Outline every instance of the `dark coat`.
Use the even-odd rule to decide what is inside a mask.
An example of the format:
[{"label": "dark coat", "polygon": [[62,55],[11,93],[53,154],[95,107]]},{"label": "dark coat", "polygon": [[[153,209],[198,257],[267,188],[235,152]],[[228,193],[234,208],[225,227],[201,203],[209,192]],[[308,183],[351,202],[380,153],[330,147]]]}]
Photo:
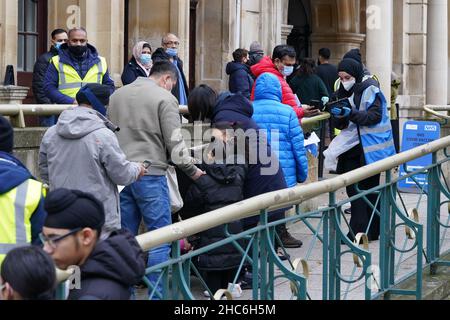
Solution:
[{"label": "dark coat", "polygon": [[122,74],[121,79],[124,86],[132,83],[139,77],[147,77],[147,74],[143,68],[137,63],[135,58],[133,57],[130,61],[125,67]]},{"label": "dark coat", "polygon": [[[287,188],[287,186],[282,169],[277,158],[269,162],[263,162],[260,158],[260,153],[258,149],[257,156],[257,163],[249,165],[244,187],[244,198],[247,199],[262,194]],[[217,105],[214,110],[212,123],[229,122],[238,122],[243,130],[253,129],[257,130],[260,128],[252,118],[253,114],[253,107],[250,101],[245,101],[237,95],[226,99]],[[284,213],[285,209],[281,209],[271,212],[269,218],[272,221],[284,217]],[[256,216],[244,219],[244,226],[249,226],[256,225],[260,218]],[[279,169],[272,174],[262,174],[262,169],[272,167]],[[271,159],[271,150],[269,145],[267,145],[267,157]]]},{"label": "dark coat", "polygon": [[44,89],[44,83],[45,77],[50,61],[50,59],[57,55],[58,55],[58,51],[53,45],[50,50],[39,57],[34,66],[33,75],[32,85],[32,89],[35,99],[36,103],[41,104],[52,104],[52,101],[48,98]]},{"label": "dark coat", "polygon": [[[153,64],[159,61],[170,61],[171,57],[167,54],[163,48],[158,48],[152,55]],[[187,98],[189,97],[189,90],[186,78],[183,69],[183,62],[179,57],[175,57],[176,62],[177,60],[177,65],[179,70],[181,74],[181,79],[184,86]],[[180,100],[180,89],[179,84],[180,86],[180,81],[177,81],[177,83],[174,87],[172,91],[172,94],[176,97],[179,102]]]},{"label": "dark coat", "polygon": [[245,64],[239,63],[233,61],[233,62],[228,63],[226,68],[226,72],[229,76],[229,88],[230,92],[235,93],[242,93],[246,98],[250,99],[251,93],[254,83],[254,81],[251,75],[249,67]]},{"label": "dark coat", "polygon": [[[60,60],[63,64],[71,65],[77,72],[81,78],[84,78],[88,71],[96,64],[100,62],[100,59],[96,48],[88,44],[88,50],[84,57],[80,59],[75,58],[70,52],[67,44],[63,44],[59,52]],[[53,63],[50,63],[45,76],[44,89],[48,98],[55,104],[72,104],[74,99],[63,94],[58,90],[59,82],[59,75],[57,70]],[[115,90],[114,82],[110,77],[109,71],[107,69],[101,83],[110,87],[111,95]]]},{"label": "dark coat", "polygon": [[123,230],[119,230],[112,233],[109,238],[98,243],[85,263],[80,267],[81,271],[81,289],[72,289],[68,298],[70,300],[129,300],[131,295],[131,286],[138,284],[144,276],[146,265],[143,252],[133,235],[127,231]]},{"label": "dark coat", "polygon": [[[238,165],[211,164],[213,165],[199,165],[207,174],[195,181],[188,190],[184,200],[185,211],[190,212],[192,216],[208,212],[243,200],[243,190],[246,173],[246,165]],[[195,262],[199,269],[206,270],[223,270],[237,268],[242,260],[242,254],[230,243],[198,256]],[[198,249],[227,238],[225,231],[225,225],[221,225],[203,232],[199,234],[199,238],[193,246]],[[228,224],[228,233],[235,234],[242,232],[242,222],[239,220]]]}]

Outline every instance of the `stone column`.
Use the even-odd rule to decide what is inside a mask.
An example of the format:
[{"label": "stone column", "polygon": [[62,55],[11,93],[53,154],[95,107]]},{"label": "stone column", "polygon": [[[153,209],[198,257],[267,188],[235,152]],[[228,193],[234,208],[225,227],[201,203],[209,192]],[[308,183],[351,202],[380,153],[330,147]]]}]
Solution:
[{"label": "stone column", "polygon": [[[0,83],[3,84],[3,82],[5,71],[7,65],[13,65],[17,75],[17,44],[18,22],[18,0],[0,0]],[[17,77],[15,74],[15,78],[17,82]]]},{"label": "stone column", "polygon": [[366,64],[368,69],[379,78],[382,90],[387,99],[390,100],[391,86],[391,78],[393,54],[393,4],[392,0],[367,0],[367,6],[366,10],[367,16],[366,23]]},{"label": "stone column", "polygon": [[183,60],[184,64],[183,67],[187,82],[189,83],[189,41],[190,19],[189,15],[190,11],[190,0],[170,0],[170,32],[176,34],[180,40],[179,57]]},{"label": "stone column", "polygon": [[427,60],[426,93],[426,104],[447,105],[448,66],[448,0],[434,0],[428,2],[427,25]]}]

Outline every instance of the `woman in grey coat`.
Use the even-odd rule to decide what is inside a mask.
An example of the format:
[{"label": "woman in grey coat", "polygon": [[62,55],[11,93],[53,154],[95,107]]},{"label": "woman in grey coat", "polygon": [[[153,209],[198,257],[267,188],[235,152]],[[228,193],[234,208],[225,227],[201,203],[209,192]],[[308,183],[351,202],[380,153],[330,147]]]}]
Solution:
[{"label": "woman in grey coat", "polygon": [[50,128],[45,134],[40,147],[39,158],[39,169],[42,180],[50,186],[50,190],[64,188],[83,191],[91,194],[104,204],[106,219],[101,238],[107,237],[113,231],[121,228],[118,185],[128,186],[145,174],[145,170],[140,164],[129,162],[120,147],[114,132],[107,127],[104,115],[106,110],[104,106],[109,105],[109,87],[98,84],[87,84],[77,95],[78,107],[68,109],[62,113],[56,125]]}]

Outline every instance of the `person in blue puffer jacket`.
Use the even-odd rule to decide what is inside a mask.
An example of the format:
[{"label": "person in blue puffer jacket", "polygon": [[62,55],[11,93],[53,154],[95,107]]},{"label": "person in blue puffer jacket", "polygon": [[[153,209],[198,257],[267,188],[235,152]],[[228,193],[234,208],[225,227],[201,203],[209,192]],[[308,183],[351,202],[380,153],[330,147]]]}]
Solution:
[{"label": "person in blue puffer jacket", "polygon": [[[282,104],[282,91],[280,83],[276,76],[269,73],[265,73],[257,79],[255,90],[255,99],[253,105],[254,110],[253,119],[261,129],[267,130],[267,138],[273,150],[278,156],[285,178],[288,187],[293,187],[307,179],[308,171],[308,162],[304,145],[304,135],[295,112],[290,106]],[[279,135],[278,141],[273,136],[277,131]]]}]

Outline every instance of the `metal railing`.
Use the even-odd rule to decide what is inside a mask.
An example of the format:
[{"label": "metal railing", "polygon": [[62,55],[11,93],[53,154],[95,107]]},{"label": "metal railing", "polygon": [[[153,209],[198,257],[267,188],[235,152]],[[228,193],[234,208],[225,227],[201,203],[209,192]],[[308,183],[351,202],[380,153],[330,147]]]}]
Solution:
[{"label": "metal railing", "polygon": [[[166,243],[172,243],[171,257],[168,261],[148,268],[146,274],[161,271],[158,282],[164,286],[163,295],[159,293],[145,276],[144,281],[149,289],[149,298],[176,299],[200,299],[202,290],[209,290],[195,261],[199,255],[230,243],[242,253],[242,260],[234,279],[235,284],[244,267],[252,267],[252,290],[250,299],[275,299],[282,278],[287,279],[291,294],[290,299],[346,299],[355,294],[360,299],[388,298],[394,295],[410,295],[420,300],[422,296],[422,272],[426,266],[450,265],[441,258],[450,216],[445,223],[441,219],[441,211],[447,214],[450,195],[446,177],[442,173],[441,166],[450,160],[446,150],[450,145],[450,136],[330,179],[262,195],[138,236],[137,240],[145,252]],[[372,250],[366,234],[357,234],[355,243],[347,239],[348,222],[342,210],[343,206],[356,199],[364,199],[373,210],[371,222],[375,214],[380,216],[381,229],[378,253]],[[260,225],[238,234],[230,234],[223,240],[181,255],[179,240],[212,228],[258,214]],[[274,227],[284,222],[305,224],[311,235],[304,256],[282,263],[274,247],[274,241],[279,240]],[[403,179],[415,180],[415,176],[421,173],[427,174],[428,186],[427,190],[418,185],[422,197],[426,198],[426,216],[420,208],[425,202],[419,199],[417,206],[409,208],[403,197],[397,190],[397,182]],[[340,201],[337,196],[338,190],[380,173],[385,173],[385,181],[375,188],[361,191],[353,198]],[[433,153],[433,164],[401,177],[396,177],[392,172],[399,166],[430,153]],[[300,206],[303,202],[327,194],[328,204],[310,212],[302,212]],[[295,205],[295,215],[269,223],[269,211]],[[309,280],[313,276],[322,283],[320,297],[313,297],[308,287]],[[313,274],[312,253],[316,246],[321,253],[320,266],[316,267],[318,274]],[[414,288],[398,289],[397,285],[412,275],[416,275]],[[221,290],[216,293],[208,292],[213,299],[231,298],[230,291]],[[413,263],[407,274],[399,274],[399,266],[412,259]],[[376,195],[377,199],[375,204],[368,200],[368,195]],[[437,152],[443,152],[442,160],[437,160]],[[60,273],[60,279],[67,277],[67,273]],[[192,285],[192,273],[197,281]],[[442,194],[447,200],[440,201]]]}]

